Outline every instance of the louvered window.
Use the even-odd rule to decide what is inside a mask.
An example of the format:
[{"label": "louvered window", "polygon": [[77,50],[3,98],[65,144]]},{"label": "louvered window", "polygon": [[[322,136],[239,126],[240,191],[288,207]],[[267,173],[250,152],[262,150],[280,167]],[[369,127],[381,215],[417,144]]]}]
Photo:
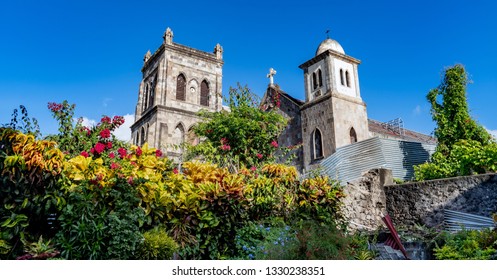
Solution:
[{"label": "louvered window", "polygon": [[186,85],[186,79],[183,74],[180,74],[177,78],[176,98],[178,100],[185,101]]},{"label": "louvered window", "polygon": [[203,106],[209,106],[209,87],[206,81],[204,81],[206,80],[202,81],[201,85],[200,100],[200,104]]}]

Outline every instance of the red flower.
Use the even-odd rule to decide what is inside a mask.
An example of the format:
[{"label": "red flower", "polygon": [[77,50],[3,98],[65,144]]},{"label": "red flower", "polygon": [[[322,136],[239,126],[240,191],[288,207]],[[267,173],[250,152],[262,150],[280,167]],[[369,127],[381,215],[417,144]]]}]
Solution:
[{"label": "red flower", "polygon": [[127,184],[131,184],[129,185],[133,184],[133,177],[129,177],[127,182],[129,183]]},{"label": "red flower", "polygon": [[136,154],[137,156],[141,156],[142,152],[142,151],[140,147],[137,147]]},{"label": "red flower", "polygon": [[113,164],[112,162],[110,167],[112,168],[110,169],[116,169],[120,168],[119,164],[113,162]]},{"label": "red flower", "polygon": [[99,142],[95,145],[95,147],[94,148],[96,153],[102,153],[105,149],[105,145]]},{"label": "red flower", "polygon": [[118,149],[118,154],[119,154],[121,159],[124,159],[122,158],[126,157],[127,153],[127,150],[121,147],[121,148]]},{"label": "red flower", "polygon": [[100,132],[100,136],[103,138],[109,138],[111,134],[109,129],[105,129]]},{"label": "red flower", "polygon": [[257,157],[260,159],[262,159],[263,155],[259,153],[258,152]]},{"label": "red flower", "polygon": [[228,139],[226,138],[221,138],[221,144],[225,145],[228,144]]},{"label": "red flower", "polygon": [[86,159],[89,155],[86,151],[82,151],[80,155],[85,157]]},{"label": "red flower", "polygon": [[117,127],[123,124],[125,121],[124,117],[120,116],[114,116],[112,122],[116,127]]},{"label": "red flower", "polygon": [[107,124],[111,123],[111,121],[110,117],[106,116],[104,116],[103,118],[102,116],[101,123],[107,123]]},{"label": "red flower", "polygon": [[155,153],[156,155],[156,157],[162,157],[163,154],[161,150],[157,149]]},{"label": "red flower", "polygon": [[90,150],[90,153],[95,154],[95,148],[92,147]]},{"label": "red flower", "polygon": [[112,159],[116,157],[115,156],[114,152],[110,152],[112,153],[109,153],[109,157]]},{"label": "red flower", "polygon": [[277,148],[279,146],[276,140],[274,140],[271,142],[271,146],[274,146],[272,147]]},{"label": "red flower", "polygon": [[173,171],[174,174],[178,174],[179,172],[177,168],[174,168]]},{"label": "red flower", "polygon": [[107,149],[111,149],[112,147],[112,142],[107,142]]},{"label": "red flower", "polygon": [[232,148],[228,145],[224,144],[221,146],[221,149],[227,151],[225,150],[229,150]]},{"label": "red flower", "polygon": [[254,166],[253,166],[249,169],[252,171],[256,171],[256,167]]},{"label": "red flower", "polygon": [[62,104],[57,103],[53,102],[49,102],[48,105],[48,109],[52,111],[53,112],[57,112],[61,110],[62,110],[63,106]]}]

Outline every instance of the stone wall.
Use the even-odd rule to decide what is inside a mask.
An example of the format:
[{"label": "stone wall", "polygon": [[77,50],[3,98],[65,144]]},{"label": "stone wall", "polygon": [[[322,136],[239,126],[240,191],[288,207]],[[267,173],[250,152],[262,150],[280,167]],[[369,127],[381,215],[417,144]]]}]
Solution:
[{"label": "stone wall", "polygon": [[381,219],[386,214],[386,199],[383,186],[386,184],[393,184],[393,179],[391,170],[385,169],[373,169],[364,174],[362,178],[348,183],[344,189],[346,196],[343,200],[344,205],[342,209],[346,218],[349,222],[349,229],[353,231],[358,230],[375,231],[378,227],[382,227],[383,223]]},{"label": "stone wall", "polygon": [[443,224],[443,209],[453,210],[482,216],[491,217],[493,213],[497,213],[497,174],[488,174],[469,176],[393,185],[391,171],[386,169],[372,169],[359,179],[348,183],[344,189],[346,196],[343,201],[344,205],[342,209],[349,222],[351,231],[362,230],[373,231],[379,228],[385,228],[381,219],[386,213],[390,215],[395,226],[411,226],[417,224],[432,227],[438,227]]},{"label": "stone wall", "polygon": [[443,209],[446,209],[490,217],[493,213],[497,212],[497,174],[485,174],[481,175],[468,176],[420,182],[398,185],[389,185],[384,187],[386,198],[386,208],[394,223],[408,225],[420,224],[432,227],[436,227],[441,225],[443,221]]}]

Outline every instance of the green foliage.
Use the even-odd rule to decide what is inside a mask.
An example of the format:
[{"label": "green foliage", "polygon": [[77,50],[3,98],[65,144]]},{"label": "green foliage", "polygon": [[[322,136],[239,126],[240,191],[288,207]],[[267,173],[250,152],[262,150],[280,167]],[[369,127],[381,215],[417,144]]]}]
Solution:
[{"label": "green foliage", "polygon": [[193,129],[196,135],[204,139],[200,144],[188,148],[189,155],[187,159],[195,157],[199,157],[205,160],[225,166],[232,166],[236,168],[257,166],[262,163],[274,161],[273,154],[278,147],[277,138],[286,125],[286,119],[274,111],[270,111],[266,112],[261,110],[254,94],[246,87],[242,87],[238,84],[238,89],[230,88],[228,100],[230,111],[210,112],[201,112],[202,122],[198,123]]},{"label": "green foliage", "polygon": [[[438,141],[437,151],[445,155],[449,152],[454,144],[460,140],[473,140],[485,145],[491,141],[491,136],[483,127],[479,125],[470,117],[467,103],[466,92],[466,87],[468,80],[466,72],[463,66],[458,64],[445,70],[444,76],[439,86],[428,93],[427,98],[432,107],[431,111],[433,119],[437,124],[434,134]],[[442,98],[442,104],[436,99]]]},{"label": "green foliage", "polygon": [[480,142],[473,140],[460,140],[453,145],[447,156],[442,153],[443,152],[438,151],[433,154],[431,162],[422,164],[414,167],[415,171],[415,179],[419,181],[424,180],[460,176],[478,174],[493,172],[497,172],[497,143],[491,143],[483,146]]},{"label": "green foliage", "polygon": [[164,228],[160,227],[156,227],[151,230],[147,231],[143,235],[144,241],[140,248],[138,255],[138,259],[149,260],[168,260],[172,259],[173,255],[179,248],[176,242],[169,236]]},{"label": "green foliage", "polygon": [[133,259],[137,249],[143,240],[140,231],[145,215],[143,209],[139,207],[139,200],[135,189],[124,179],[119,179],[113,188],[106,188],[95,186],[90,182],[83,182],[75,189],[68,192],[67,203],[59,219],[61,230],[57,233],[56,240],[60,247],[62,256],[67,259]]},{"label": "green foliage", "polygon": [[[432,107],[431,111],[433,119],[437,124],[435,132],[438,142],[437,150],[432,156],[431,161],[414,167],[415,171],[415,179],[419,181],[432,179],[466,175],[478,174],[497,171],[497,145],[488,132],[480,125],[470,117],[466,97],[466,85],[469,81],[463,65],[456,65],[446,69],[443,80],[438,88],[432,90],[428,93],[427,98]],[[442,103],[438,102],[441,97]]]},{"label": "green foliage", "polygon": [[269,239],[258,248],[264,248],[256,253],[256,259],[263,259],[314,260],[323,260],[332,259],[336,260],[353,259],[370,259],[374,258],[374,253],[368,250],[368,244],[367,237],[359,234],[355,235],[346,235],[344,231],[337,227],[332,225],[326,225],[319,221],[308,220],[296,224],[297,230],[289,230],[283,231],[283,234],[275,239]]},{"label": "green foliage", "polygon": [[438,242],[443,244],[441,247],[437,245],[433,252],[437,260],[485,260],[493,258],[497,250],[497,231],[486,229],[481,231],[469,230],[463,230],[456,233],[447,233],[443,234]]},{"label": "green foliage", "polygon": [[10,124],[2,125],[6,128],[11,128],[12,130],[16,130],[21,132],[25,134],[32,134],[36,138],[41,136],[40,130],[37,119],[33,118],[30,118],[27,110],[25,106],[21,105],[19,107],[21,114],[21,119],[19,119],[19,110],[15,108],[12,114],[12,118]]},{"label": "green foliage", "polygon": [[17,258],[18,259],[31,259],[42,260],[53,258],[60,254],[54,247],[50,240],[44,241],[41,235],[38,240],[33,242],[30,242],[24,239],[21,240],[24,246],[24,250],[26,254]]},{"label": "green foliage", "polygon": [[60,178],[64,157],[61,151],[55,148],[55,142],[40,140],[35,140],[34,134],[26,134],[7,128],[0,128],[0,174],[0,199],[2,207],[0,209],[0,238],[3,250],[0,258],[14,258],[23,252],[21,240],[25,232],[37,237],[41,235],[52,236],[52,232],[46,220],[50,214],[56,213],[63,204],[64,200],[57,187],[57,183]]}]

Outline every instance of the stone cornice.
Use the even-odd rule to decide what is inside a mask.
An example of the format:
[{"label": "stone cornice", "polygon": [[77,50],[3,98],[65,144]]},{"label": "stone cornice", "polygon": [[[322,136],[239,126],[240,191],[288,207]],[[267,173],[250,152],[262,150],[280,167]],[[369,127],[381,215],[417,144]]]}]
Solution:
[{"label": "stone cornice", "polygon": [[179,52],[187,55],[192,56],[215,63],[220,63],[222,66],[225,62],[221,59],[217,59],[216,54],[203,51],[195,49],[190,47],[175,43],[168,45],[162,44],[152,55],[144,64],[141,70],[143,72],[154,60],[158,59],[165,50],[171,50]]},{"label": "stone cornice", "polygon": [[361,61],[357,59],[347,55],[331,50],[327,50],[322,53],[317,56],[316,56],[300,65],[299,66],[300,70],[308,67],[322,60],[327,56],[330,56],[340,58],[344,60],[352,63],[359,64],[361,63]]}]

